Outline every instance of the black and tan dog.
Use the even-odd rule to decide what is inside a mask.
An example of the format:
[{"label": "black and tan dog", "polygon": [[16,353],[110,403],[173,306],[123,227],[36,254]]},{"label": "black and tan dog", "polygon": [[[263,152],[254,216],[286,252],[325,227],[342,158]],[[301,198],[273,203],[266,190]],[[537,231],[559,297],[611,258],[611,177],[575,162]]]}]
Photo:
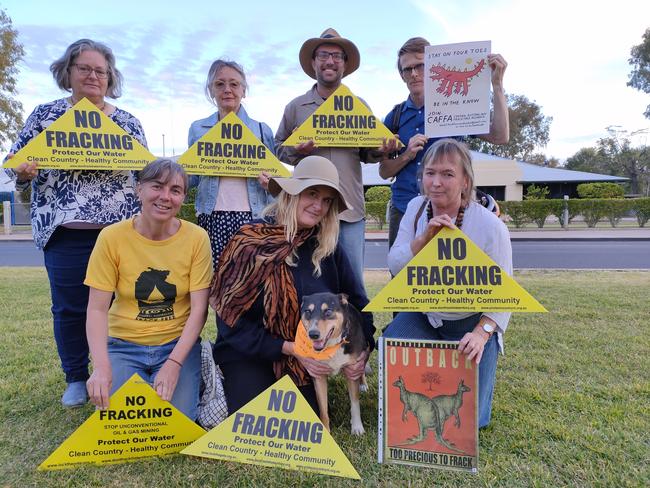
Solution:
[{"label": "black and tan dog", "polygon": [[[361,314],[355,307],[348,302],[346,294],[317,293],[303,297],[301,312],[302,323],[312,347],[316,353],[331,353],[324,356],[331,356],[326,359],[318,357],[333,369],[333,374],[337,374],[344,366],[356,362],[360,354],[369,347],[363,331]],[[349,396],[351,404],[351,432],[355,435],[361,435],[365,433],[361,420],[360,413],[359,399],[360,385],[366,386],[364,374],[360,379],[354,380],[347,379]],[[322,423],[329,431],[328,399],[327,390],[327,377],[314,378],[315,389]]]}]

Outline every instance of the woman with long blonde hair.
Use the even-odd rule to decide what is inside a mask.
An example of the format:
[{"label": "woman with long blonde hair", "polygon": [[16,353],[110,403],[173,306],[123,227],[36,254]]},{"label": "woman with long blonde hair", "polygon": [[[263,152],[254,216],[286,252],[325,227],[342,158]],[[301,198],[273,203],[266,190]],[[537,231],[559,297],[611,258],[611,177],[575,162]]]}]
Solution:
[{"label": "woman with long blonde hair", "polygon": [[[285,374],[289,374],[313,408],[318,411],[311,377],[330,374],[330,368],[319,361],[299,356],[294,352],[294,339],[300,319],[300,305],[303,296],[321,292],[346,293],[349,302],[360,310],[368,303],[363,285],[353,272],[347,256],[337,245],[339,229],[338,214],[349,207],[340,191],[338,173],[335,166],[323,156],[308,156],[298,164],[292,178],[271,178],[268,189],[276,199],[265,211],[265,218],[243,226],[228,244],[221,256],[210,294],[210,301],[217,314],[218,335],[213,357],[224,373],[224,387],[229,413],[239,409]],[[371,313],[363,313],[363,324],[368,347],[357,363],[344,368],[344,374],[353,379],[361,376],[370,351],[374,346],[374,327]]]}]

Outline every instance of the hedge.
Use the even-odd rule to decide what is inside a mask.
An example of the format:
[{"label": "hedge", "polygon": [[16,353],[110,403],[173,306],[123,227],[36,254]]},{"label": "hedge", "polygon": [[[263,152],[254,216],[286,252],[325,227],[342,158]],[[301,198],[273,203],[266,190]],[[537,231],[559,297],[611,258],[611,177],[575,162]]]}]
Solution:
[{"label": "hedge", "polygon": [[195,205],[193,204],[182,204],[179,212],[178,217],[184,220],[197,224],[197,220],[196,216]]},{"label": "hedge", "polygon": [[378,222],[379,227],[380,231],[386,223],[386,202],[376,201],[366,202],[366,215],[372,218]]},{"label": "hedge", "polygon": [[[622,218],[631,212],[635,214],[640,227],[644,226],[650,219],[650,198],[626,199],[611,199],[571,199],[566,202],[569,215],[569,223],[578,215],[582,216],[588,227],[594,228],[600,220],[607,219],[613,227],[616,227]],[[564,227],[562,217],[565,206],[565,201],[560,199],[550,199],[548,200],[532,200],[499,202],[502,213],[508,216],[516,228],[520,228],[529,222],[535,222],[540,229],[545,223],[548,216],[555,215]]]},{"label": "hedge", "polygon": [[577,185],[577,191],[580,198],[587,199],[623,198],[624,194],[624,190],[623,187],[615,183],[607,182],[602,182],[598,183],[584,183]]},{"label": "hedge", "polygon": [[646,223],[650,220],[650,198],[640,198],[632,200],[632,209],[636,215],[639,227],[644,227]]}]

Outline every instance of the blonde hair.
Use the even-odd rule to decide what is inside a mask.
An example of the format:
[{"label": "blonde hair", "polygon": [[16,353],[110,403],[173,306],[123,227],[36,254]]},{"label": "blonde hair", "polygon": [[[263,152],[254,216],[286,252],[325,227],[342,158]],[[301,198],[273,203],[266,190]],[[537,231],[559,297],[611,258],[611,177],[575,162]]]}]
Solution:
[{"label": "blonde hair", "polygon": [[[328,211],[316,227],[317,246],[312,255],[312,263],[314,267],[314,276],[318,277],[322,274],[321,267],[322,260],[333,253],[337,245],[339,233],[338,204],[338,199],[334,198]],[[264,209],[263,216],[273,216],[276,223],[285,226],[285,235],[288,242],[292,241],[298,232],[297,211],[300,195],[291,195],[283,190],[277,195],[276,200]],[[297,266],[297,249],[292,252],[286,259],[287,264],[291,266]]]},{"label": "blonde hair", "polygon": [[[464,175],[467,179],[467,186],[461,191],[461,205],[467,206],[474,197],[475,188],[474,187],[474,175],[472,165],[471,154],[466,144],[450,138],[445,138],[437,141],[426,151],[422,159],[422,172],[428,166],[436,163],[444,156],[458,155],[459,159]],[[420,177],[421,194],[425,194],[422,184],[421,175]]]}]

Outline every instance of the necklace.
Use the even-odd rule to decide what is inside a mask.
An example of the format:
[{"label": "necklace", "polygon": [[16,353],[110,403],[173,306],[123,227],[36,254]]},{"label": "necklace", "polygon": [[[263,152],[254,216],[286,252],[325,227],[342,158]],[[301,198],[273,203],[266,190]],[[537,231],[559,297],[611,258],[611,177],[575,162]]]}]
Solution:
[{"label": "necklace", "polygon": [[[461,206],[458,211],[455,224],[457,228],[461,229],[462,224],[466,207],[462,206]],[[431,220],[433,217],[433,210],[431,202],[427,205],[427,222]]]}]

